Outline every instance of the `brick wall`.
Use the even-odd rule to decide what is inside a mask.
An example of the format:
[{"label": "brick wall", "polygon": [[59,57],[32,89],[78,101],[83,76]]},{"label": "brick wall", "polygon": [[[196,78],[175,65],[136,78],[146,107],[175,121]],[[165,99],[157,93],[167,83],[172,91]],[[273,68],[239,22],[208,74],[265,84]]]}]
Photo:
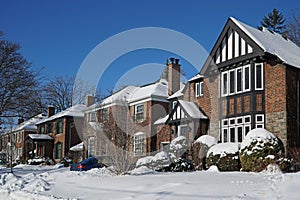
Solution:
[{"label": "brick wall", "polygon": [[264,67],[265,73],[265,111],[266,117],[265,115],[266,120],[265,121],[266,129],[273,133],[281,139],[285,147],[287,147],[287,126],[286,122],[287,116],[287,112],[286,107],[287,109],[286,100],[287,88],[286,81],[287,83],[286,76],[286,67],[282,65],[278,64],[272,67],[269,63],[265,63]]}]

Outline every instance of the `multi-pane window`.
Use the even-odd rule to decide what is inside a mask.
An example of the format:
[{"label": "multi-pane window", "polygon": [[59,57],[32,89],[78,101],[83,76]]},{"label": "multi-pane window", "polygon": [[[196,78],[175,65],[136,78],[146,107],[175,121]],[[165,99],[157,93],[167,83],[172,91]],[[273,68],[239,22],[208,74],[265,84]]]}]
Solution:
[{"label": "multi-pane window", "polygon": [[263,88],[263,65],[260,63],[256,64],[255,65],[255,89],[258,90],[262,90]]},{"label": "multi-pane window", "polygon": [[63,131],[63,122],[64,121],[61,120],[57,121],[56,128],[56,134],[62,133]]},{"label": "multi-pane window", "polygon": [[249,115],[245,116],[242,116],[234,118],[224,119],[221,122],[221,126],[222,126],[221,130],[220,141],[223,143],[230,142],[237,143],[241,143],[243,140],[245,136],[251,129],[251,116]]},{"label": "multi-pane window", "polygon": [[255,118],[256,125],[256,128],[264,128],[264,115],[263,114],[259,114],[255,116],[256,120]]},{"label": "multi-pane window", "polygon": [[144,120],[144,104],[138,104],[140,105],[136,105],[135,108],[135,120],[138,122],[140,122]]},{"label": "multi-pane window", "polygon": [[55,158],[57,159],[61,159],[62,157],[62,143],[60,142],[59,141],[56,145],[56,154]]},{"label": "multi-pane window", "polygon": [[145,152],[145,134],[141,132],[137,133],[134,136],[134,155],[143,155]]},{"label": "multi-pane window", "polygon": [[203,81],[195,83],[195,95],[196,97],[203,96],[204,93],[203,88]]},{"label": "multi-pane window", "polygon": [[[251,89],[251,73],[250,66],[249,64],[242,67],[238,67],[238,68],[223,72],[222,71],[221,78],[221,92],[222,96],[232,95],[250,91]],[[258,81],[257,78],[255,81],[257,85],[255,89],[262,89],[263,82],[262,71],[262,64],[255,64],[258,66],[261,66],[261,68],[259,67],[256,70],[258,71],[256,75],[260,77]],[[257,86],[261,87],[262,88],[258,88]]]},{"label": "multi-pane window", "polygon": [[223,72],[222,75],[222,96],[227,96],[228,94],[228,72]]},{"label": "multi-pane window", "polygon": [[92,113],[88,113],[88,118],[89,122],[96,122],[96,112],[90,112]]}]

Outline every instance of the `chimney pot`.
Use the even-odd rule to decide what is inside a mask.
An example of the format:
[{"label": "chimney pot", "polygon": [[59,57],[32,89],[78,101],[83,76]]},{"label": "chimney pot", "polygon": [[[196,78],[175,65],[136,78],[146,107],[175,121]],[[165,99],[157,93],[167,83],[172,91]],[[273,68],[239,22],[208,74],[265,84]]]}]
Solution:
[{"label": "chimney pot", "polygon": [[178,65],[179,63],[179,59],[175,59],[175,64]]},{"label": "chimney pot", "polygon": [[176,60],[174,58],[170,58],[171,64],[174,64],[174,60]]}]

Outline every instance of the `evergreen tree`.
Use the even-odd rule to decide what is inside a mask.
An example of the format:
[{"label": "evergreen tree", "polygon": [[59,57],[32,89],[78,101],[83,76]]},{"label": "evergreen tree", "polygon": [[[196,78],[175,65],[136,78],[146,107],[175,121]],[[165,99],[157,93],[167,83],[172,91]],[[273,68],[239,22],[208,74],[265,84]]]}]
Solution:
[{"label": "evergreen tree", "polygon": [[265,27],[272,31],[276,32],[281,34],[284,33],[285,29],[285,24],[284,26],[285,20],[285,19],[282,13],[276,9],[274,7],[273,11],[266,16],[265,16],[261,22],[262,27]]}]

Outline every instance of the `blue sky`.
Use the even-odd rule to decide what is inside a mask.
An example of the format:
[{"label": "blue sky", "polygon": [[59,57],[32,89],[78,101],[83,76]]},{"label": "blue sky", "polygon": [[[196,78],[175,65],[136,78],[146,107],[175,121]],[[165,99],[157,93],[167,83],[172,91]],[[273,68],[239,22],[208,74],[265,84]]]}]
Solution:
[{"label": "blue sky", "polygon": [[[94,0],[80,1],[63,0],[40,1],[36,0],[20,1],[13,0],[7,1],[3,0],[1,4],[0,21],[0,30],[4,32],[7,39],[19,43],[22,47],[21,52],[32,64],[33,68],[38,69],[44,67],[42,72],[45,76],[66,75],[75,75],[86,57],[97,45],[115,34],[131,29],[145,27],[159,27],[171,29],[185,34],[198,42],[208,53],[211,49],[228,18],[232,16],[250,25],[255,26],[259,25],[261,19],[275,8],[279,9],[288,20],[293,10],[299,9],[300,5],[297,0],[286,1],[278,0],[254,0],[250,1],[230,0],[224,1],[218,0],[204,1],[154,0],[150,1],[134,0],[116,0],[98,1]],[[171,56],[178,57],[175,53],[152,49],[145,49],[132,52],[121,56],[112,63],[104,74],[100,84],[102,89],[112,89],[126,72],[137,66],[143,65],[147,68],[151,67],[146,63],[165,63],[166,58]],[[197,71],[182,58],[182,67],[189,79]],[[152,79],[151,72],[147,72],[147,80],[144,75],[140,80],[136,77],[136,84],[146,84]],[[140,74],[144,70],[139,70]],[[133,80],[132,75],[129,79]]]}]

